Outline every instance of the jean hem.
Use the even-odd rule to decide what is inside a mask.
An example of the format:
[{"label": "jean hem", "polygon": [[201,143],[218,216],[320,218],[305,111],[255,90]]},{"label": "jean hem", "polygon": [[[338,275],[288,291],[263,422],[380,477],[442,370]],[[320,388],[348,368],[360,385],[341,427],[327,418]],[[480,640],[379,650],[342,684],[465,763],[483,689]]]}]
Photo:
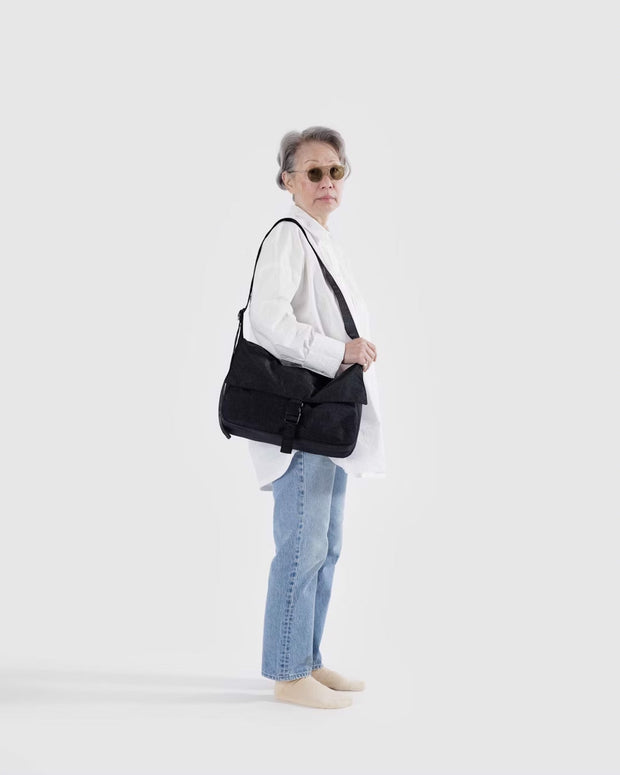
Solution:
[{"label": "jean hem", "polygon": [[263,677],[278,681],[285,681],[294,680],[298,678],[309,676],[311,671],[306,671],[302,673],[292,674],[288,675],[280,676],[273,674],[267,673],[263,671],[261,674]]},{"label": "jean hem", "polygon": [[278,681],[293,680],[310,675],[311,671],[321,668],[324,665],[320,664],[315,664],[311,666],[311,670],[306,672],[294,674],[289,676],[280,676],[262,671],[261,674],[263,677]]}]

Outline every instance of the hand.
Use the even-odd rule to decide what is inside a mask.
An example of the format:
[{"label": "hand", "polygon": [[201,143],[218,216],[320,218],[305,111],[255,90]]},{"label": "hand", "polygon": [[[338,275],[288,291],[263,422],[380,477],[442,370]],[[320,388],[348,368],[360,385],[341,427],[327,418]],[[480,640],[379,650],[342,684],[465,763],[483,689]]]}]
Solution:
[{"label": "hand", "polygon": [[377,357],[377,352],[374,344],[363,338],[359,337],[345,343],[345,352],[343,362],[344,364],[355,363],[360,363],[363,367],[363,372],[367,371],[371,364]]}]

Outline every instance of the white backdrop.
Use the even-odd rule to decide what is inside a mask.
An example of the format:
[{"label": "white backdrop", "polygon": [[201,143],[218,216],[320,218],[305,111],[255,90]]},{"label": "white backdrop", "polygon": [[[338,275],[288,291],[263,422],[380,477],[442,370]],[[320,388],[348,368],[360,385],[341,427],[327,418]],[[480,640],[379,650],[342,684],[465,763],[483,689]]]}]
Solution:
[{"label": "white backdrop", "polygon": [[[6,3],[1,13],[2,149],[1,173],[2,457],[0,572],[0,773],[92,773],[315,772],[388,773],[617,773],[620,759],[611,737],[618,729],[618,286],[612,275],[618,261],[618,49],[610,2],[382,3],[380,9],[345,4],[126,2]],[[245,441],[224,439],[217,421],[217,402],[260,240],[291,201],[275,184],[277,146],[284,132],[318,123],[342,132],[352,166],[341,206],[328,224],[348,256],[371,311],[375,344],[390,475],[384,481],[349,478],[345,532],[322,649],[327,665],[368,682],[351,708],[336,715],[272,702],[272,682],[259,676],[262,626],[272,539],[272,494],[259,492]]]}]

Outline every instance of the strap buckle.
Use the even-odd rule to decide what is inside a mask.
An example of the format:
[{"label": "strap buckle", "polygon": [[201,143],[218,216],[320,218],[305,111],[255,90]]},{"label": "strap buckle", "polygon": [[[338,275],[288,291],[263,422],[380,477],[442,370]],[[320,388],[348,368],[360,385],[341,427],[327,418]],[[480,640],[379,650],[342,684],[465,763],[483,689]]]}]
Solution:
[{"label": "strap buckle", "polygon": [[292,446],[294,439],[297,425],[301,417],[302,411],[303,401],[292,399],[287,404],[284,417],[285,421],[285,426],[283,430],[281,447],[279,451],[289,454],[292,452]]},{"label": "strap buckle", "polygon": [[291,400],[287,405],[285,413],[285,422],[290,423],[295,425],[298,424],[301,417],[303,401],[295,400]]}]

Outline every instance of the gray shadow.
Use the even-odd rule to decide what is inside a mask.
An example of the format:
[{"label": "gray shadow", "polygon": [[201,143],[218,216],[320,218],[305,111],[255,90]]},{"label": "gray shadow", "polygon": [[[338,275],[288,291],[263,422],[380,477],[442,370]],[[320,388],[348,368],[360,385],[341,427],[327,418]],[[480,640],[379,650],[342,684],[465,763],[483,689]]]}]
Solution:
[{"label": "gray shadow", "polygon": [[238,704],[257,702],[273,701],[273,683],[269,678],[251,679],[235,677],[163,674],[146,672],[134,672],[106,671],[72,668],[13,668],[0,670],[0,706],[54,703],[114,703],[130,701],[147,705],[195,705],[231,703]]}]

